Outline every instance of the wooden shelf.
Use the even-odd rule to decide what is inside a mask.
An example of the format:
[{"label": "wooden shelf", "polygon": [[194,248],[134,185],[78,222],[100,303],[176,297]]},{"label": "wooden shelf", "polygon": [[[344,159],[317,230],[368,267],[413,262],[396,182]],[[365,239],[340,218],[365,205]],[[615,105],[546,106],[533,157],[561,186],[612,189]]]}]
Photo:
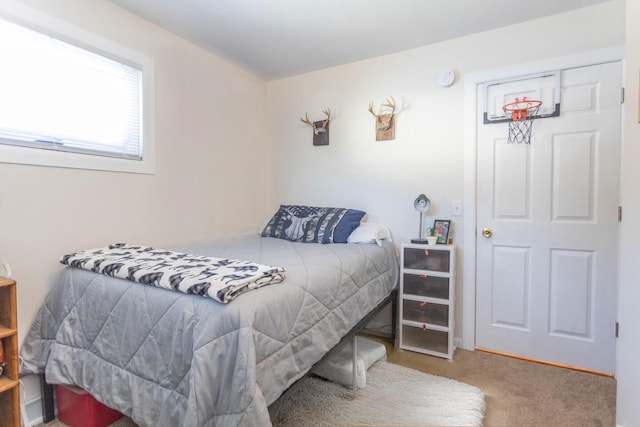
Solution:
[{"label": "wooden shelf", "polygon": [[4,376],[0,376],[0,393],[11,389],[15,387],[19,384],[19,381],[10,379],[3,375]]},{"label": "wooden shelf", "polygon": [[12,329],[5,327],[2,325],[0,325],[0,339],[14,335],[18,332],[17,331],[16,329]]},{"label": "wooden shelf", "polygon": [[17,321],[16,281],[9,279],[0,276],[0,341],[3,347],[5,362],[4,372],[0,379],[0,423],[0,427],[9,426],[20,426],[20,409],[19,400],[20,396],[19,389]]}]

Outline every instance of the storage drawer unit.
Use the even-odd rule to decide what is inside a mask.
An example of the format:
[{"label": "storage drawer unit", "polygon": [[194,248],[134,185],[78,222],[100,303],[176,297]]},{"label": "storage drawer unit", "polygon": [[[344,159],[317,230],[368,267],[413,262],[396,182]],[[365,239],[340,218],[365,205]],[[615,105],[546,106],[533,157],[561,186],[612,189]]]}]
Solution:
[{"label": "storage drawer unit", "polygon": [[401,250],[401,274],[399,314],[400,318],[399,339],[400,348],[452,359],[454,350],[453,342],[454,332],[455,274],[455,245],[427,245],[404,243]]}]

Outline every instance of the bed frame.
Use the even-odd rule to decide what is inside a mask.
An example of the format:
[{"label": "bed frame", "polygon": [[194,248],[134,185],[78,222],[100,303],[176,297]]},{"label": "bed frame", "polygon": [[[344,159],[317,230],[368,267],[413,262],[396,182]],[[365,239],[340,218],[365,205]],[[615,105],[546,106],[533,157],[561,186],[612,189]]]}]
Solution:
[{"label": "bed frame", "polygon": [[[398,302],[397,295],[397,288],[394,288],[388,296],[362,319],[345,335],[342,338],[327,354],[328,355],[332,353],[346,341],[351,341],[353,358],[353,366],[352,389],[355,393],[357,389],[356,384],[357,348],[355,336],[359,332],[376,316],[390,303],[392,304],[392,339],[395,339],[396,332],[397,306]],[[41,390],[43,401],[42,409],[43,413],[43,422],[46,423],[53,421],[55,417],[54,396],[54,386],[46,382],[44,374],[40,374]]]}]

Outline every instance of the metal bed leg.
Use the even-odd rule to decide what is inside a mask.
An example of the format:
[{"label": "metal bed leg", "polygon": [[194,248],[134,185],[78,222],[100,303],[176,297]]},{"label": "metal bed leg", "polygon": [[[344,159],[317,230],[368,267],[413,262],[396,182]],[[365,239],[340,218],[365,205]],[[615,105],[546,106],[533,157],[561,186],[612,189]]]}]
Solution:
[{"label": "metal bed leg", "polygon": [[352,390],[353,395],[354,393],[354,398],[357,391],[357,386],[356,382],[357,378],[357,341],[355,333],[352,337]]},{"label": "metal bed leg", "polygon": [[393,345],[396,349],[399,345],[399,340],[398,342],[399,334],[397,328],[399,327],[398,310],[398,293],[395,288],[392,294],[391,305],[391,335],[390,339],[393,343]]},{"label": "metal bed leg", "polygon": [[43,400],[42,408],[43,414],[43,422],[46,423],[50,422],[55,419],[54,406],[54,390],[53,385],[49,384],[46,382],[44,374],[40,374],[41,389]]}]

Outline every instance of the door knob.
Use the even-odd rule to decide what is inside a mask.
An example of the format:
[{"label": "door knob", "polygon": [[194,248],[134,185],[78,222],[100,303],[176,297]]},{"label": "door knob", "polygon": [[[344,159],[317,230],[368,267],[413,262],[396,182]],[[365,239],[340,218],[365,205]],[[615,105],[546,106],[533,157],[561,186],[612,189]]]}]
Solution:
[{"label": "door knob", "polygon": [[484,228],[483,227],[482,232],[483,237],[488,238],[492,237],[492,235],[493,233],[491,228]]}]

